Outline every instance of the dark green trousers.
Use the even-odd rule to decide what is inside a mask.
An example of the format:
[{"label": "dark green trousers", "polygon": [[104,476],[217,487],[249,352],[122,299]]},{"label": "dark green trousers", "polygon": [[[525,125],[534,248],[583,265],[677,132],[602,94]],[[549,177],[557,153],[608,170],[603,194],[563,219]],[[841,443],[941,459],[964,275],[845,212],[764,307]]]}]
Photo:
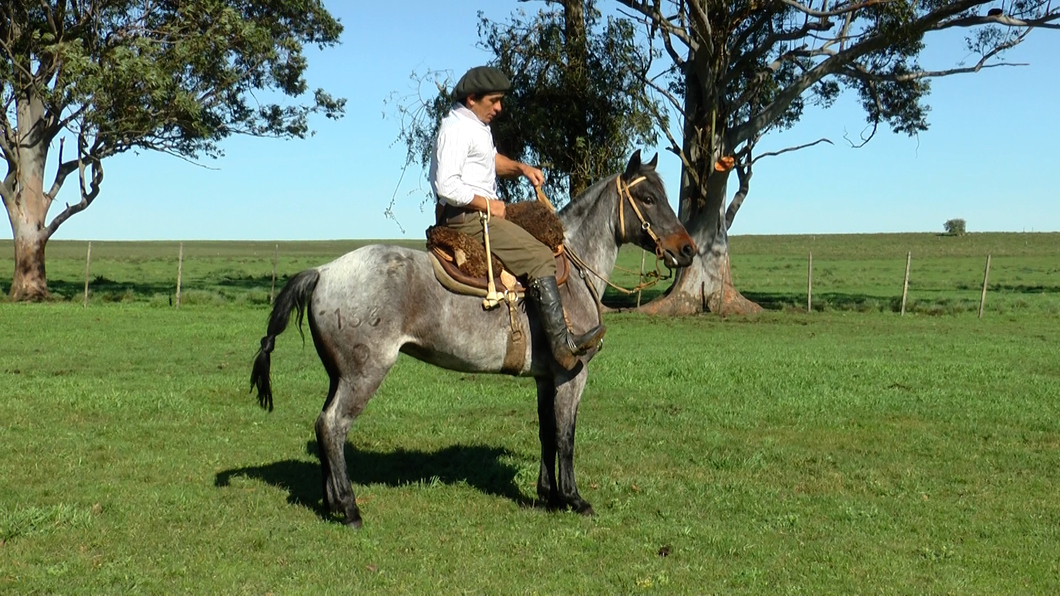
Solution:
[{"label": "dark green trousers", "polygon": [[[517,277],[524,276],[531,280],[557,275],[553,252],[548,246],[542,243],[521,227],[504,219],[493,218],[489,220],[490,251],[504,263],[505,267]],[[464,216],[451,219],[443,225],[463,232],[484,245],[483,227],[477,213],[469,213]]]}]

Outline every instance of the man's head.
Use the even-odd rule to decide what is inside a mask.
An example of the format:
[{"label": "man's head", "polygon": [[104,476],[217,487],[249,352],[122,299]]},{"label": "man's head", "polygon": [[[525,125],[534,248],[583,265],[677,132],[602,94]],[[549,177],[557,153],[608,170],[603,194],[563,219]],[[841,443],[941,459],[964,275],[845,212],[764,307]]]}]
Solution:
[{"label": "man's head", "polygon": [[498,69],[487,66],[480,66],[471,69],[461,77],[454,89],[452,95],[454,100],[463,104],[474,113],[484,123],[489,124],[494,117],[501,111],[501,100],[504,94],[510,87],[510,82],[506,75]]}]

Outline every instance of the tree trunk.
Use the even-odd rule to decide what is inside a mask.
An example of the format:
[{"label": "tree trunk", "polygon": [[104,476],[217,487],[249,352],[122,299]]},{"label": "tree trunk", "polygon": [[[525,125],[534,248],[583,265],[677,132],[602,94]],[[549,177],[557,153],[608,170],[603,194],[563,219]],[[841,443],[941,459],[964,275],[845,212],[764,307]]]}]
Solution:
[{"label": "tree trunk", "polygon": [[[16,232],[14,241],[15,261],[14,275],[9,297],[10,301],[41,301],[50,297],[47,285],[45,265],[45,246],[47,239],[40,233],[24,233]],[[30,226],[24,224],[19,227],[24,229]]]},{"label": "tree trunk", "polygon": [[10,301],[37,301],[49,298],[45,266],[45,246],[48,239],[45,223],[49,201],[44,195],[41,176],[24,170],[21,177],[16,198],[8,208],[14,241],[15,265],[12,284],[9,294]]},{"label": "tree trunk", "polygon": [[48,152],[48,142],[42,133],[44,113],[43,103],[36,97],[20,99],[17,108],[18,128],[20,135],[18,150],[18,168],[12,197],[4,201],[6,206],[14,238],[15,266],[9,297],[11,301],[37,301],[49,298],[45,266],[45,246],[50,236],[45,223],[52,199],[43,191],[44,173]]},{"label": "tree trunk", "polygon": [[732,284],[727,229],[725,222],[725,201],[729,171],[716,172],[713,165],[727,152],[721,123],[712,108],[717,104],[711,86],[701,83],[705,79],[698,73],[709,73],[710,69],[693,58],[689,63],[690,69],[686,77],[684,142],[683,151],[694,171],[682,168],[682,176],[679,217],[696,243],[699,252],[690,266],[678,271],[673,284],[666,295],[655,300],[639,309],[649,314],[682,315],[710,312],[723,315],[760,312],[761,307],[744,297]]},{"label": "tree trunk", "polygon": [[729,256],[729,246],[724,214],[725,209],[726,173],[715,173],[708,184],[706,205],[692,221],[686,221],[686,228],[697,244],[698,253],[690,266],[679,270],[668,293],[641,308],[643,313],[664,315],[684,315],[708,312],[722,315],[747,314],[761,311],[761,307],[746,298],[733,286]]}]

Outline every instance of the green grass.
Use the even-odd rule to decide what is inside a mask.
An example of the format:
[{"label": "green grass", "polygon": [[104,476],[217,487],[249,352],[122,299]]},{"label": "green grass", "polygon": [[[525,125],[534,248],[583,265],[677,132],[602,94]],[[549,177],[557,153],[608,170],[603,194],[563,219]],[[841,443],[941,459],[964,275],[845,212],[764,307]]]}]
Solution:
[{"label": "green grass", "polygon": [[[1060,318],[1047,310],[1054,293],[1027,293],[1025,309],[936,315],[836,308],[807,315],[791,308],[754,317],[659,319],[611,314],[605,349],[594,362],[580,412],[576,456],[579,487],[599,515],[589,518],[532,508],[538,452],[533,384],[529,380],[451,373],[403,357],[353,428],[348,443],[350,470],[367,526],[354,533],[324,515],[312,425],[328,384],[314,349],[289,329],[273,353],[276,412],[262,412],[248,391],[249,366],[269,312],[265,304],[228,297],[175,310],[134,290],[129,302],[25,304],[0,305],[0,593],[436,593],[529,594],[590,593],[876,593],[1044,594],[1060,592],[1060,565],[1052,555],[1060,535],[1060,365],[1056,358]],[[210,274],[199,274],[204,292],[221,292],[223,280],[266,264],[271,279],[271,245],[262,242],[256,257],[240,246],[218,245]],[[771,259],[802,259],[758,250],[751,242],[733,264],[745,287],[766,293]],[[115,267],[145,258],[142,284],[165,284],[164,252],[152,246],[116,246]],[[311,246],[291,259],[292,270],[330,257]],[[855,247],[837,256],[814,248],[815,264],[856,260]],[[906,248],[864,262],[898,260],[899,292]],[[942,266],[926,255],[921,263],[943,283]],[[1045,268],[1046,254],[1023,257]],[[639,267],[639,252],[622,255]]]}]

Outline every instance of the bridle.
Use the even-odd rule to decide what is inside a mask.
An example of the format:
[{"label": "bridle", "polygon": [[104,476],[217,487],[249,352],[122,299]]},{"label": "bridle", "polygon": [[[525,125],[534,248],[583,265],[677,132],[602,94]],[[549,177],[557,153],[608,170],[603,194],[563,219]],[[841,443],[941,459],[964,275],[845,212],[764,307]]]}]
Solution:
[{"label": "bridle", "polygon": [[661,258],[661,251],[660,240],[653,230],[650,223],[644,217],[632,196],[630,189],[647,178],[643,176],[638,177],[628,184],[623,185],[622,176],[620,175],[616,177],[616,187],[618,195],[619,227],[622,243],[627,240],[625,233],[624,214],[625,209],[623,199],[625,198],[634,211],[641,223],[641,227],[652,239],[655,245],[655,250],[656,256]]},{"label": "bridle", "polygon": [[[629,189],[647,179],[643,175],[624,185],[621,176],[617,175],[616,180],[616,187],[618,195],[619,226],[622,243],[626,243],[627,239],[625,234],[624,217],[625,208],[623,199],[626,199],[641,223],[641,227],[652,239],[655,246],[656,262],[655,271],[645,274],[642,270],[639,274],[642,280],[638,285],[631,289],[624,288],[613,283],[609,279],[590,267],[578,256],[565,246],[565,252],[579,270],[588,271],[614,289],[627,295],[636,293],[642,290],[653,286],[660,281],[670,279],[669,275],[663,276],[659,269],[659,262],[663,257],[663,251],[659,238],[652,228],[651,223],[646,220],[633,198]],[[600,306],[600,299],[592,285],[587,284],[597,302],[598,310]],[[616,266],[616,268],[629,273],[635,272],[623,269]]]}]

